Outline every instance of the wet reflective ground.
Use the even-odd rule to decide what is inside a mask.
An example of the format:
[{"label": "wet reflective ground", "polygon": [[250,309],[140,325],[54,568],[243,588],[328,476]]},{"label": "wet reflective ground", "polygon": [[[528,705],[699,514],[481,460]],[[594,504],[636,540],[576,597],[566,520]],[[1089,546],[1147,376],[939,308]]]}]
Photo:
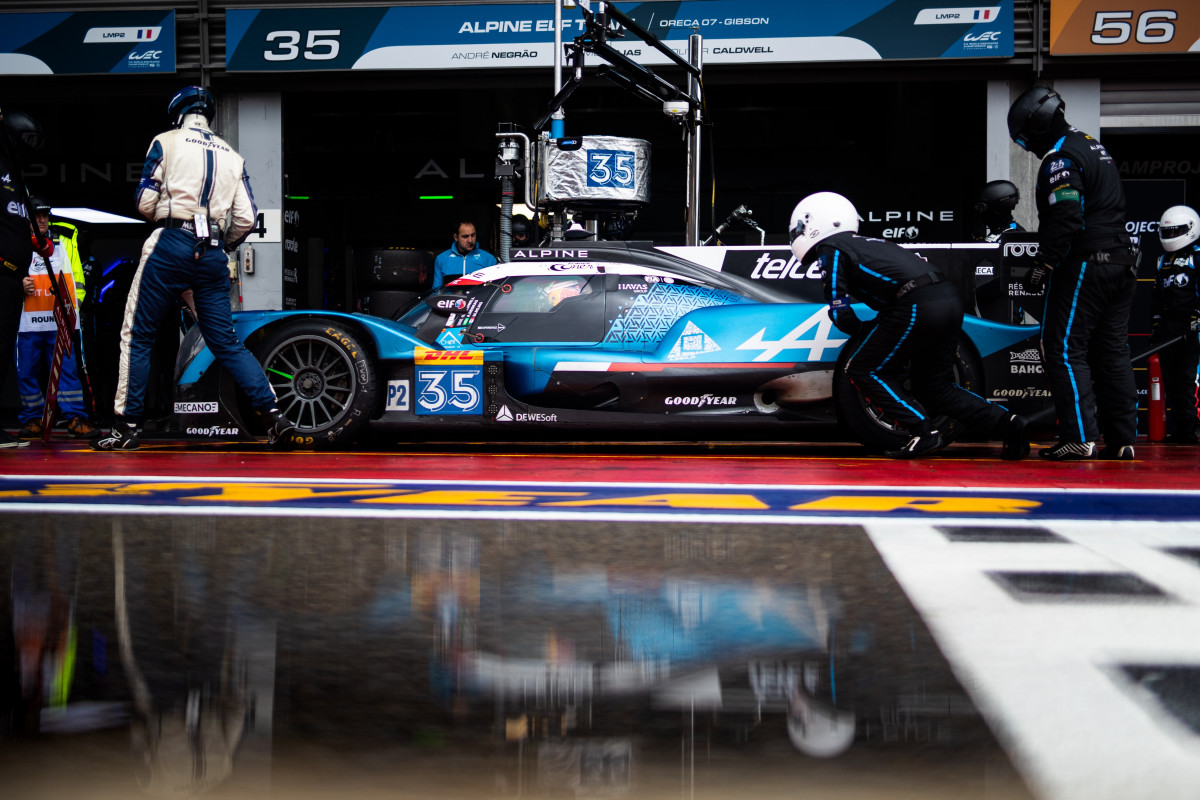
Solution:
[{"label": "wet reflective ground", "polygon": [[852,525],[420,519],[360,519],[8,513],[0,539],[0,573],[12,579],[0,602],[6,624],[0,634],[0,796],[8,798],[125,797],[438,798],[1033,798],[947,658],[863,526]]}]

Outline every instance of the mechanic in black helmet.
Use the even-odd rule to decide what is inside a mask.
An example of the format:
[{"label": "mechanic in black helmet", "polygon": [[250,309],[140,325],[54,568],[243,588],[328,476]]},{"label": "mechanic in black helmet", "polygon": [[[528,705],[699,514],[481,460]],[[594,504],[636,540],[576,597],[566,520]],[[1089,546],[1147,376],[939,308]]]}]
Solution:
[{"label": "mechanic in black helmet", "polygon": [[[23,280],[27,276],[34,252],[48,259],[53,252],[53,241],[39,233],[33,225],[33,214],[23,174],[29,158],[43,145],[43,130],[35,119],[22,111],[0,108],[0,388],[4,384],[13,361],[14,349],[24,304]],[[0,448],[15,448],[28,445],[0,428]]]},{"label": "mechanic in black helmet", "polygon": [[272,444],[288,439],[295,426],[276,408],[276,396],[259,363],[236,337],[230,312],[227,252],[239,246],[254,226],[257,215],[243,158],[209,127],[217,109],[212,95],[200,86],[189,86],[177,92],[167,105],[172,129],[153,138],[135,196],[139,212],[158,225],[145,243],[125,309],[114,411],[117,417],[110,433],[93,442],[95,450],[137,450],[153,348],[162,321],[188,291],[207,346],[245,392],[253,408],[268,421],[268,440]]},{"label": "mechanic in black helmet", "polygon": [[534,227],[532,222],[529,218],[522,215],[514,214],[511,218],[511,245],[513,249],[520,249],[530,247],[536,245],[534,234]]},{"label": "mechanic in black helmet", "polygon": [[[1058,442],[1040,454],[1052,460],[1103,458],[1128,461],[1134,458],[1137,398],[1127,338],[1130,313],[1136,284],[1137,253],[1125,229],[1125,201],[1119,173],[1112,157],[1098,140],[1066,123],[1064,99],[1048,87],[1034,86],[1022,93],[1009,109],[1008,126],[1012,141],[1042,159],[1036,180],[1036,201],[1039,218],[1039,252],[1024,284],[1027,293],[1038,294],[1045,286],[1045,308],[1042,319],[1041,347],[1045,370],[1058,419]],[[1103,451],[1096,445],[1103,435]]]},{"label": "mechanic in black helmet", "polygon": [[973,206],[978,224],[974,237],[975,241],[999,242],[1002,235],[1008,232],[1020,232],[1025,230],[1013,219],[1013,212],[1020,200],[1020,192],[1016,185],[1006,180],[992,180],[984,186]]},{"label": "mechanic in black helmet", "polygon": [[789,230],[791,249],[803,265],[818,261],[831,320],[838,329],[854,338],[864,327],[850,304],[856,300],[879,312],[866,335],[845,345],[854,348],[844,368],[855,388],[909,433],[909,438],[899,449],[886,452],[889,457],[910,459],[931,453],[948,443],[935,425],[933,415],[944,414],[1002,438],[1004,442],[1003,457],[1015,461],[1029,453],[1026,419],[955,384],[953,372],[963,315],[957,288],[919,256],[893,243],[857,235],[860,216],[848,198],[830,191],[807,195],[793,210]]}]

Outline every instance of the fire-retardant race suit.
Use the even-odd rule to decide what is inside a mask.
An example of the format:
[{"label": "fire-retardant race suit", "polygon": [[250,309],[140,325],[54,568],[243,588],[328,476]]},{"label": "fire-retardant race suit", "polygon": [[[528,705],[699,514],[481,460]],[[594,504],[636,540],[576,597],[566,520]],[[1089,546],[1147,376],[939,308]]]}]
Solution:
[{"label": "fire-retardant race suit", "polygon": [[151,355],[160,323],[185,291],[191,288],[198,321],[207,347],[235,379],[257,412],[270,418],[272,443],[295,429],[275,407],[276,397],[258,362],[235,336],[229,304],[229,273],[226,253],[239,245],[254,226],[257,214],[242,156],[209,128],[209,120],[215,113],[215,104],[206,89],[188,86],[173,98],[167,110],[177,128],[156,136],[149,148],[136,198],[139,212],[160,226],[146,240],[127,301],[121,336],[121,354],[114,410],[120,419],[110,434],[94,443],[97,450],[133,449],[137,447]]},{"label": "fire-retardant race suit", "polygon": [[[932,414],[944,414],[986,431],[1002,435],[1010,414],[1004,407],[990,403],[955,383],[953,373],[963,314],[957,288],[921,258],[892,243],[841,232],[824,240],[817,248],[826,296],[836,325],[846,333],[857,333],[857,324],[847,321],[852,296],[877,311],[875,326],[855,348],[846,362],[846,373],[855,387],[887,416],[918,437],[933,430]],[[905,377],[911,377],[911,392],[904,386]],[[911,360],[911,369],[906,376],[904,368]]]},{"label": "fire-retardant race suit", "polygon": [[1159,232],[1165,248],[1172,244],[1172,238],[1164,235],[1164,224],[1173,220],[1168,217],[1181,216],[1192,232],[1181,231],[1174,248],[1159,257],[1156,268],[1153,298],[1154,324],[1150,341],[1152,345],[1182,337],[1181,341],[1162,350],[1159,355],[1163,370],[1164,389],[1169,409],[1170,432],[1166,441],[1183,444],[1196,444],[1200,413],[1200,401],[1198,397],[1197,368],[1200,361],[1200,336],[1195,328],[1200,317],[1200,288],[1197,283],[1197,266],[1200,261],[1200,245],[1194,240],[1200,233],[1200,222],[1195,211],[1187,207],[1178,206],[1168,210],[1160,224]]},{"label": "fire-retardant race suit", "polygon": [[1137,255],[1125,230],[1125,198],[1118,171],[1106,148],[1096,139],[1066,123],[1062,98],[1046,87],[1033,87],[1015,101],[1009,113],[1010,134],[1018,144],[1043,157],[1037,173],[1036,201],[1039,217],[1039,255],[1026,283],[1026,292],[1035,293],[1046,283],[1041,346],[1044,365],[1057,415],[1059,443],[1041,454],[1054,460],[1093,457],[1101,434],[1106,442],[1101,457],[1126,460],[1134,458],[1137,398],[1127,338],[1129,318],[1136,284]]}]

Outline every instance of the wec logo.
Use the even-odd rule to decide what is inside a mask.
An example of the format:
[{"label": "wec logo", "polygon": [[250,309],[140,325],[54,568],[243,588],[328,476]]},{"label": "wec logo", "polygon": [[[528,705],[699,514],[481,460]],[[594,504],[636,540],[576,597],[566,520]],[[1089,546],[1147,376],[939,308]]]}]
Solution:
[{"label": "wec logo", "polygon": [[963,39],[964,42],[996,42],[1000,41],[1002,34],[1000,31],[988,31],[976,35],[968,34]]}]

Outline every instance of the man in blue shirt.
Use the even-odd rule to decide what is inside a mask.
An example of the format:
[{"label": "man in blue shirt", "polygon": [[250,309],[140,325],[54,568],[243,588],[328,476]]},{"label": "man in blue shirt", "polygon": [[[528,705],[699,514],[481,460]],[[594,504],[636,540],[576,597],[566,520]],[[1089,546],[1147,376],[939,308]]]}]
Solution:
[{"label": "man in blue shirt", "polygon": [[470,221],[465,220],[458,222],[451,247],[437,256],[435,261],[432,287],[436,288],[477,270],[499,263],[493,255],[477,247],[477,235],[475,225]]}]

